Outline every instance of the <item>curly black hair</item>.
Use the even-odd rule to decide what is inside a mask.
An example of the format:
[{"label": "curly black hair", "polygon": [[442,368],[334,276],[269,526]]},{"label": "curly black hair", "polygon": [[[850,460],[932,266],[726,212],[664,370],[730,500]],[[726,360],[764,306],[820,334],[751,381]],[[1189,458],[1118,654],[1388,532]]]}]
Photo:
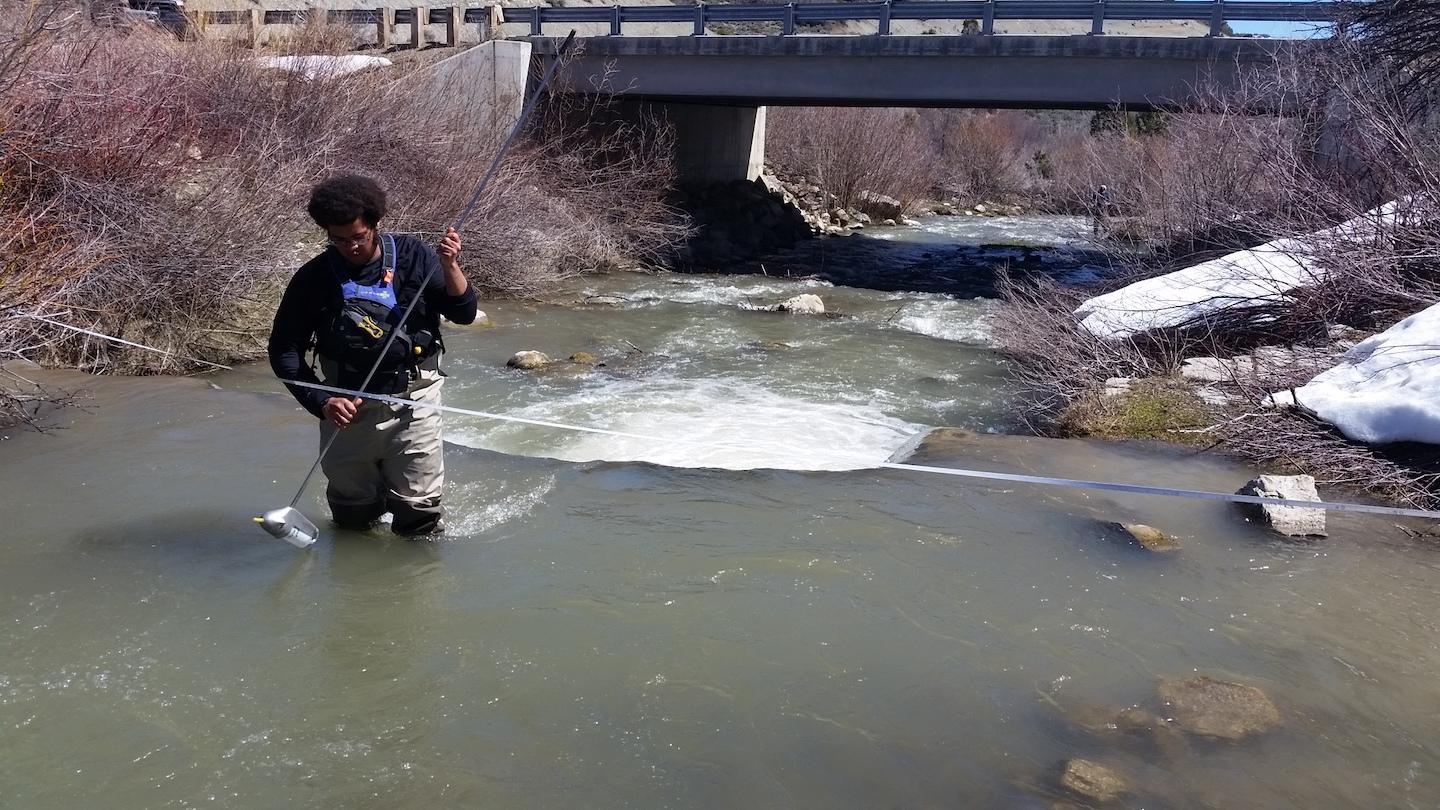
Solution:
[{"label": "curly black hair", "polygon": [[311,192],[307,210],[312,219],[322,227],[345,225],[359,218],[373,229],[386,212],[386,194],[372,178],[354,174],[344,174],[329,178],[317,184]]}]

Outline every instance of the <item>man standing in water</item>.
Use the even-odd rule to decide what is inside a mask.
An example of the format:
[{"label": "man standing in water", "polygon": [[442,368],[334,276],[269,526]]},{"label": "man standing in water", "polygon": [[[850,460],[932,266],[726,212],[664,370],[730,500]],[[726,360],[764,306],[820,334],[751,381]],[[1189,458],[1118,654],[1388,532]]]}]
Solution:
[{"label": "man standing in water", "polygon": [[[328,249],[302,266],[290,280],[275,316],[267,351],[272,368],[282,381],[320,382],[312,364],[317,363],[326,385],[439,405],[444,374],[439,370],[441,316],[461,325],[473,322],[477,312],[477,298],[457,262],[461,244],[458,232],[449,228],[435,251],[415,237],[383,233],[378,225],[386,210],[386,195],[373,179],[357,175],[340,175],[321,182],[312,189],[307,211],[328,236]],[[336,526],[347,529],[368,529],[387,511],[393,514],[392,530],[401,535],[421,535],[441,531],[443,467],[440,411],[430,408],[403,406],[289,385],[293,397],[321,421],[321,447],[339,432],[321,467],[328,480],[327,497]],[[379,365],[368,385],[361,384],[378,359]],[[401,316],[413,300],[415,309],[402,324]],[[307,364],[305,356],[313,347],[315,360]]]}]

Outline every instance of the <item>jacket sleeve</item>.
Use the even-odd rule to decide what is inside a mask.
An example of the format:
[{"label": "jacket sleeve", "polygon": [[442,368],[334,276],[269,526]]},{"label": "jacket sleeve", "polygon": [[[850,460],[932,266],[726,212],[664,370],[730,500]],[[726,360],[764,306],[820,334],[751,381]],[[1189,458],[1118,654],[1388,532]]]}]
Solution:
[{"label": "jacket sleeve", "polygon": [[[315,331],[312,312],[304,295],[303,268],[289,283],[277,310],[268,342],[267,352],[271,368],[281,381],[295,380],[314,383],[320,383],[317,377],[303,358]],[[287,384],[287,389],[304,408],[318,418],[323,418],[323,406],[329,394],[316,390]]]},{"label": "jacket sleeve", "polygon": [[423,245],[421,254],[423,266],[422,273],[430,274],[430,282],[425,291],[426,304],[429,311],[442,316],[456,324],[470,324],[476,319],[478,308],[478,303],[473,284],[467,285],[465,292],[457,296],[450,295],[446,289],[444,275],[438,256],[430,245]]}]

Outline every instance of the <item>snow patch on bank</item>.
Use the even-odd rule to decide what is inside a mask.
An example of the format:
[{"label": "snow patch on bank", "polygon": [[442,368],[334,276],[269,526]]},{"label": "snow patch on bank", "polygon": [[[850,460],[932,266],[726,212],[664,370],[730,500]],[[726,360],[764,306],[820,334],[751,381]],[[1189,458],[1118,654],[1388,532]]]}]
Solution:
[{"label": "snow patch on bank", "polygon": [[1085,330],[1101,338],[1122,339],[1154,329],[1176,327],[1231,310],[1247,309],[1282,301],[1291,290],[1323,280],[1325,274],[1315,259],[1315,251],[1329,240],[1363,241],[1375,239],[1383,228],[1394,225],[1406,201],[1394,201],[1334,227],[1299,237],[1277,239],[1248,250],[1240,251],[1173,273],[1140,281],[1110,293],[1086,300],[1074,312]]},{"label": "snow patch on bank", "polygon": [[1408,441],[1440,444],[1440,305],[1435,305],[1354,346],[1338,365],[1318,375],[1302,388],[1269,395],[1265,404],[1288,406],[1297,404],[1312,411],[1353,440],[1375,444]]},{"label": "snow patch on bank", "polygon": [[320,76],[339,76],[392,65],[391,60],[383,57],[356,55],[329,56],[325,55],[305,55],[303,56],[281,56],[261,57],[256,60],[262,68],[280,69],[300,74],[307,80],[312,80]]}]

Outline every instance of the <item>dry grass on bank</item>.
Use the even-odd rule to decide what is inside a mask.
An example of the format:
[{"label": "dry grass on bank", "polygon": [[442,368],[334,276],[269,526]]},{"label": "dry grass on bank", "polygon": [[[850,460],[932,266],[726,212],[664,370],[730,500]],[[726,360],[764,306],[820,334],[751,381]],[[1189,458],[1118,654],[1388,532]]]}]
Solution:
[{"label": "dry grass on bank", "polygon": [[[0,2],[10,56],[0,66],[0,248],[7,259],[0,288],[0,354],[99,372],[176,372],[195,368],[186,358],[224,362],[260,352],[279,290],[296,266],[319,250],[323,240],[303,211],[312,183],[338,171],[355,171],[378,177],[390,195],[389,228],[438,236],[469,196],[508,126],[477,132],[461,104],[406,90],[395,71],[311,78],[257,68],[252,53],[218,42],[183,43],[155,31],[98,29],[66,5]],[[671,180],[670,137],[661,127],[643,135],[616,122],[598,138],[542,115],[528,138],[517,144],[467,224],[464,263],[475,284],[489,294],[528,295],[587,269],[656,255],[685,233],[684,221],[663,202]],[[33,314],[166,349],[168,356],[121,348],[35,320]],[[317,52],[344,34],[314,27],[319,48],[290,43],[295,52]]]}]

